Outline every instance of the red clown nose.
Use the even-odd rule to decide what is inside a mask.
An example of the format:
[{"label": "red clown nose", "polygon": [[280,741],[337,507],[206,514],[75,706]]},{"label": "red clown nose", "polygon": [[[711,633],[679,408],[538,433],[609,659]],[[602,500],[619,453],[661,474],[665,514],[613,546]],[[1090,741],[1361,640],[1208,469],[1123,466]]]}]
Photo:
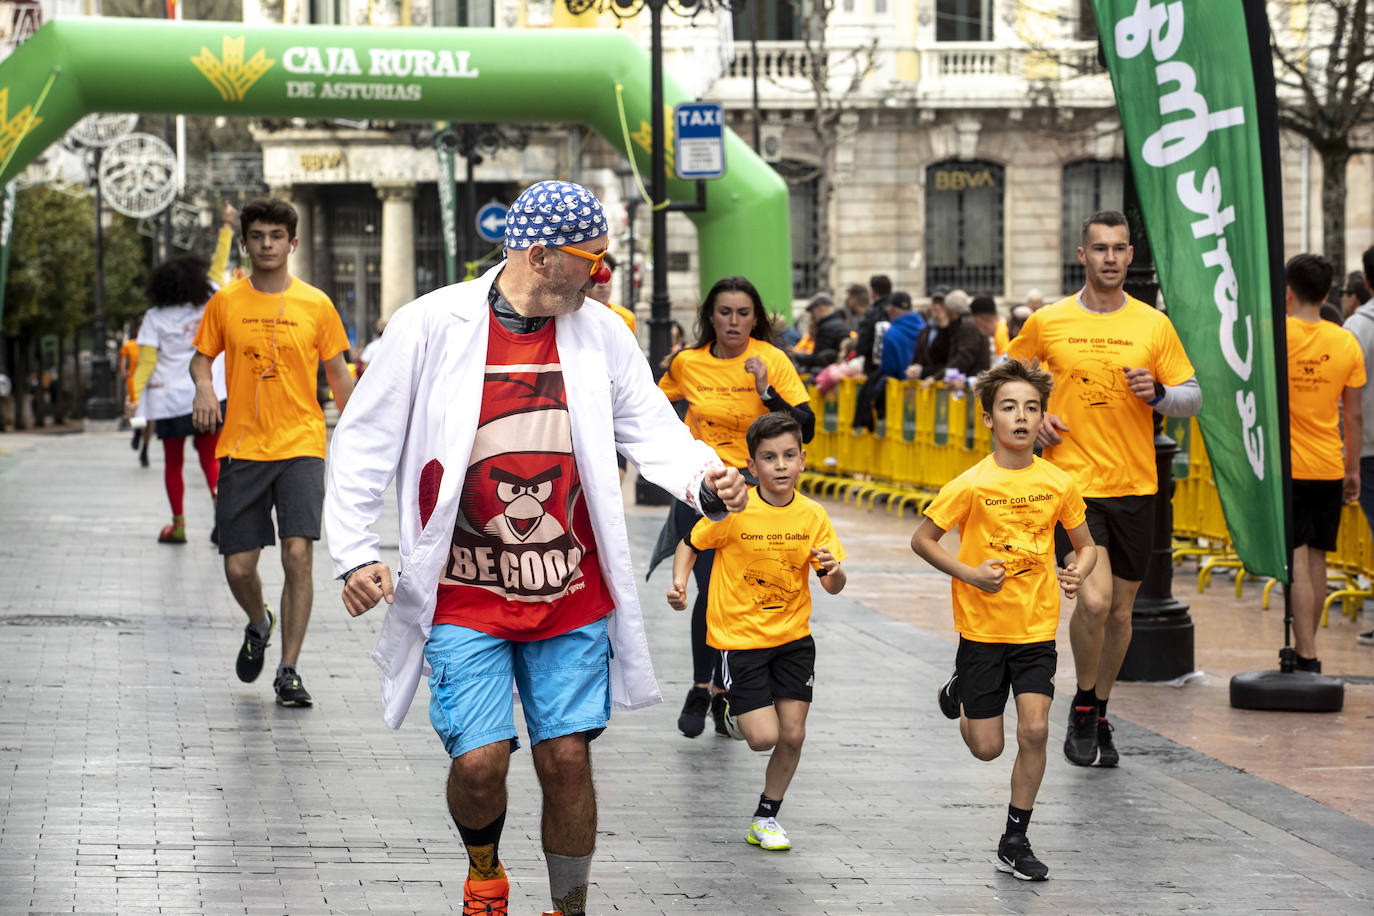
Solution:
[{"label": "red clown nose", "polygon": [[593,282],[597,285],[603,285],[611,281],[612,273],[611,269],[603,264],[592,276]]}]

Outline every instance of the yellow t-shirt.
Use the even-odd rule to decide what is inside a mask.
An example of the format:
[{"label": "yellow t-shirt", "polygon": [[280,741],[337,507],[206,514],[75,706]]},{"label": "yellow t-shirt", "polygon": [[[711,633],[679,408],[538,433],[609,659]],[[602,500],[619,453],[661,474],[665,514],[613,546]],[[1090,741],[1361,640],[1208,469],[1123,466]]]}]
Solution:
[{"label": "yellow t-shirt", "polygon": [[1362,349],[1352,332],[1325,320],[1309,321],[1289,315],[1286,324],[1291,447],[1291,473],[1294,480],[1340,480],[1344,477],[1343,445],[1340,428],[1340,408],[1342,391],[1348,387],[1360,387],[1367,381]]},{"label": "yellow t-shirt", "polygon": [[627,308],[608,301],[605,305],[622,319],[632,333],[637,333],[637,323],[635,313]]},{"label": "yellow t-shirt", "polygon": [[215,456],[261,461],[325,456],[326,428],[316,393],[318,364],[348,350],[348,340],[338,313],[326,294],[294,277],[284,294],[260,294],[246,278],[230,283],[215,294],[207,305],[194,341],[197,351],[211,359],[224,351],[228,404]]},{"label": "yellow t-shirt", "polygon": [[1034,312],[1010,345],[1008,355],[1027,362],[1036,357],[1055,378],[1047,412],[1057,415],[1069,428],[1061,444],[1045,450],[1044,456],[1072,475],[1086,498],[1154,494],[1158,489],[1153,442],[1153,409],[1131,392],[1124,375],[1125,368],[1147,368],[1162,385],[1180,385],[1195,373],[1171,323],[1164,314],[1129,296],[1122,307],[1110,313],[1095,313],[1080,305],[1075,294]]},{"label": "yellow t-shirt", "polygon": [[137,401],[137,394],[134,384],[134,380],[140,356],[139,348],[136,339],[130,338],[120,348],[119,353],[125,360],[126,375],[125,382],[129,401]]},{"label": "yellow t-shirt", "polygon": [[711,355],[709,346],[681,350],[675,355],[658,384],[671,400],[685,400],[690,404],[685,420],[694,436],[712,447],[728,466],[744,468],[749,457],[745,439],[746,431],[754,419],[768,412],[757,392],[754,377],[743,368],[749,357],[759,356],[767,368],[769,385],[790,405],[809,403],[808,394],[789,358],[773,345],[751,338],[742,354],[730,359],[720,359]]},{"label": "yellow t-shirt", "polygon": [[1008,326],[1006,319],[999,319],[994,336],[994,346],[996,355],[1001,356],[1007,353],[1010,345],[1010,339]]},{"label": "yellow t-shirt", "polygon": [[953,613],[957,631],[966,639],[979,642],[1022,644],[1054,640],[1059,620],[1060,603],[1054,557],[1055,522],[1070,530],[1085,522],[1085,503],[1072,476],[1038,456],[1027,469],[1002,469],[991,454],[943,487],[924,513],[943,530],[960,529],[959,561],[975,567],[990,559],[1002,559],[1005,576],[1002,590],[989,594],[957,579],[952,580]]},{"label": "yellow t-shirt", "polygon": [[808,636],[811,606],[808,571],[812,566],[811,547],[826,547],[837,561],[843,561],[845,553],[823,507],[798,492],[786,507],[775,507],[760,498],[757,488],[750,489],[746,508],[717,522],[700,519],[686,540],[696,551],[716,549],[707,602],[707,643],[715,649],[728,650],[771,648]]}]

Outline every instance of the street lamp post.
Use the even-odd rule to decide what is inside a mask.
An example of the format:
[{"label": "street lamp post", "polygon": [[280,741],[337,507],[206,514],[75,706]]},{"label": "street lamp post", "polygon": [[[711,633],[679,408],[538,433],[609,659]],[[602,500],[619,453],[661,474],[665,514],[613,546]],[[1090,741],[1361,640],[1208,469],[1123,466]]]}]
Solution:
[{"label": "street lamp post", "polygon": [[90,420],[109,421],[119,417],[119,406],[113,394],[113,370],[109,359],[107,335],[107,320],[104,297],[103,246],[103,201],[99,176],[103,148],[98,146],[90,150],[91,174],[97,176],[94,186],[95,231],[93,309],[93,329],[91,374],[91,393],[85,405],[85,417]]},{"label": "street lamp post", "polygon": [[663,73],[662,14],[666,6],[682,16],[693,17],[699,12],[720,9],[732,10],[742,0],[564,0],[569,11],[576,16],[592,10],[599,12],[609,11],[621,19],[633,18],[646,6],[650,11],[651,45],[651,91],[650,108],[651,150],[650,154],[653,276],[649,325],[650,363],[655,366],[669,353],[671,316],[667,280],[667,214],[669,210],[693,210],[705,208],[699,185],[698,201],[682,205],[669,205],[666,200],[665,146],[663,116]]}]

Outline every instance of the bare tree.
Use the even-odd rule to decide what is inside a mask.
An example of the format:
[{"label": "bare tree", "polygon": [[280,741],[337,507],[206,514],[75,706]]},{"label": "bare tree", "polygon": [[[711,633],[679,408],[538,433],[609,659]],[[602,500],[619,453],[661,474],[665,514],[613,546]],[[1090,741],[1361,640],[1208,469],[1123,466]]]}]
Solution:
[{"label": "bare tree", "polygon": [[[805,51],[801,68],[812,105],[810,127],[815,140],[816,162],[813,168],[786,175],[788,183],[816,182],[816,273],[818,286],[832,286],[831,276],[834,260],[830,222],[836,186],[836,150],[857,132],[857,127],[847,125],[843,115],[853,107],[850,103],[874,69],[878,42],[876,37],[856,47],[840,49],[834,47],[828,36],[828,22],[836,6],[836,0],[788,0],[801,25],[801,33]],[[788,88],[773,80],[781,88]]]},{"label": "bare tree", "polygon": [[1273,51],[1278,89],[1280,126],[1304,137],[1322,160],[1322,216],[1324,255],[1333,263],[1338,281],[1345,276],[1347,167],[1352,156],[1374,153],[1369,134],[1374,127],[1374,38],[1370,32],[1374,0],[1292,0],[1270,6],[1289,13],[1287,22],[1306,21],[1304,32],[1274,29]]},{"label": "bare tree", "polygon": [[[1338,279],[1345,276],[1347,167],[1352,156],[1374,152],[1374,0],[1269,0],[1273,60],[1278,93],[1278,126],[1306,138],[1322,162],[1323,253],[1333,263]],[[1079,50],[1067,53],[1057,42],[1042,39],[1047,34],[1094,38],[1090,6],[1085,3],[1071,17],[1052,12],[1043,15],[1035,36],[1025,37],[1028,50],[1058,64],[1062,72],[1081,76],[1097,68],[1094,57]],[[1040,89],[1053,94],[1052,85]]]}]

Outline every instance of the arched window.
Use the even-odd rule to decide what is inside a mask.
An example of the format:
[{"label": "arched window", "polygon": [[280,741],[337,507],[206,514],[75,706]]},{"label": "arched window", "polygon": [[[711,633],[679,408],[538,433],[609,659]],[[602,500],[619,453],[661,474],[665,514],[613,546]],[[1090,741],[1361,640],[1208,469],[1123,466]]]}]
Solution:
[{"label": "arched window", "polygon": [[1077,259],[1076,251],[1081,241],[1083,220],[1101,210],[1122,210],[1124,171],[1122,160],[1086,160],[1070,163],[1063,167],[1062,186],[1061,277],[1062,291],[1067,294],[1080,289],[1085,281],[1084,269]]},{"label": "arched window", "polygon": [[926,175],[926,202],[925,239],[927,292],[939,286],[964,289],[972,294],[984,293],[1002,295],[1004,280],[1003,213],[1004,199],[1004,168],[992,162],[951,160],[929,166]]}]

